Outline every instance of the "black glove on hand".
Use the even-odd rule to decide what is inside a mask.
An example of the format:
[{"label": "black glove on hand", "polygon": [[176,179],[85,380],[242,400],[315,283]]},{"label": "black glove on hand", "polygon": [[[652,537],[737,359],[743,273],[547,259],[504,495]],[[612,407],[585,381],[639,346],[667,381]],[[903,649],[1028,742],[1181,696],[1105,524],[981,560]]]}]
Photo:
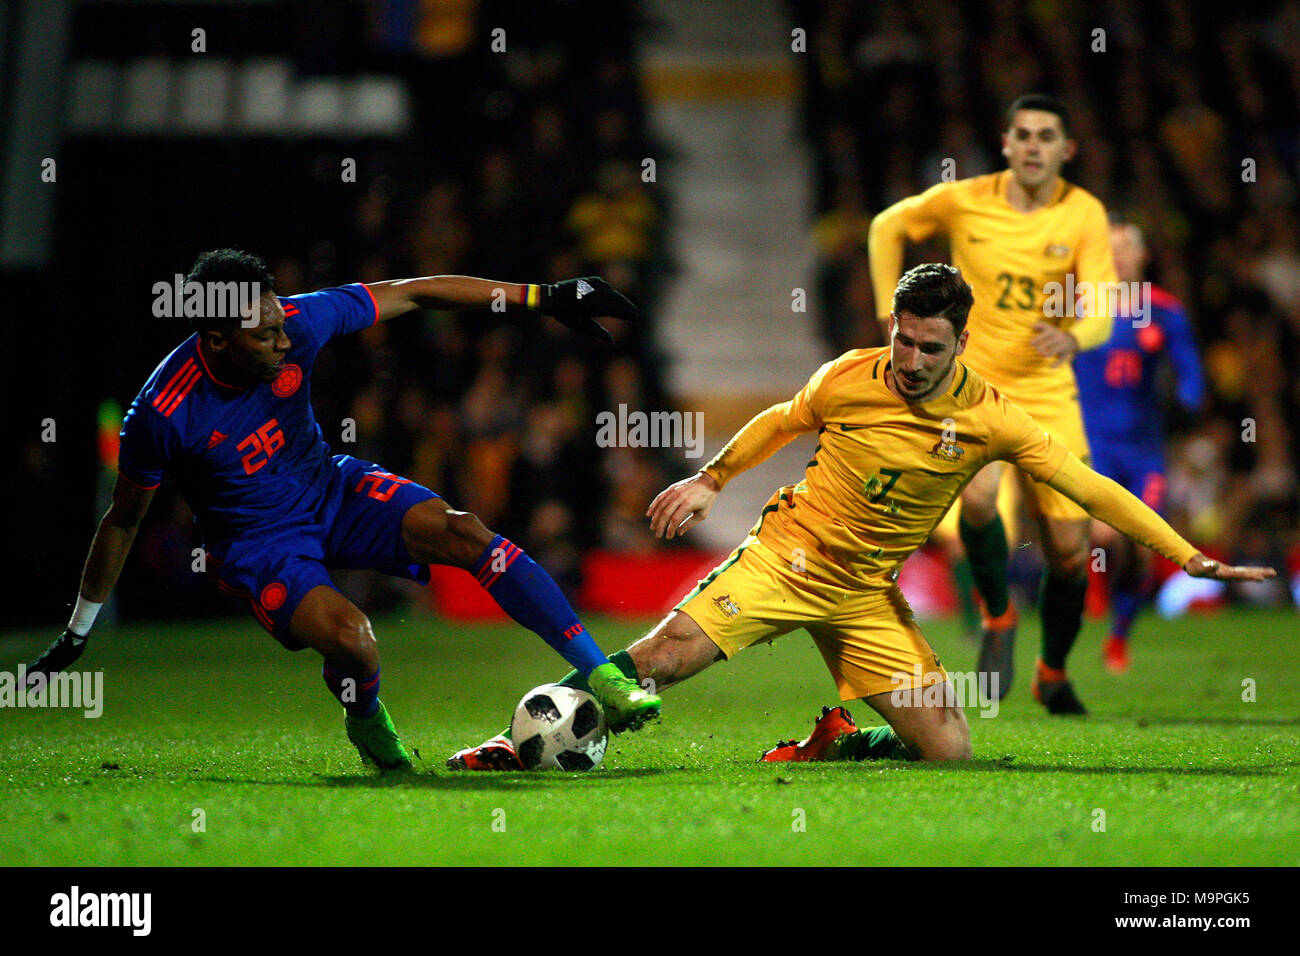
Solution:
[{"label": "black glove on hand", "polygon": [[58,638],[31,664],[26,669],[29,682],[33,675],[39,673],[48,677],[50,674],[60,672],[76,661],[82,653],[87,643],[87,637],[77,635],[65,628]]},{"label": "black glove on hand", "polygon": [[634,321],[640,316],[636,306],[600,277],[583,277],[540,286],[540,302],[536,310],[551,317],[568,327],[608,343],[613,341],[609,332],[594,319],[598,316],[610,316]]}]

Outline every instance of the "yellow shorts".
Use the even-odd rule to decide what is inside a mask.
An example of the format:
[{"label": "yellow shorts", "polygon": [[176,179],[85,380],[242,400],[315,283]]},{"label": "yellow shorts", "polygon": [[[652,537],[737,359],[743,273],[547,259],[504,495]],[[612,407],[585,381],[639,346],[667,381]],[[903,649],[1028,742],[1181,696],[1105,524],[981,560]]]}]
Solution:
[{"label": "yellow shorts", "polygon": [[897,586],[851,590],[811,580],[783,562],[751,535],[675,607],[693,619],[728,658],[746,647],[771,640],[802,627],[813,637],[838,688],[842,701],[942,682],[949,679],[936,654],[916,626],[911,609]]}]

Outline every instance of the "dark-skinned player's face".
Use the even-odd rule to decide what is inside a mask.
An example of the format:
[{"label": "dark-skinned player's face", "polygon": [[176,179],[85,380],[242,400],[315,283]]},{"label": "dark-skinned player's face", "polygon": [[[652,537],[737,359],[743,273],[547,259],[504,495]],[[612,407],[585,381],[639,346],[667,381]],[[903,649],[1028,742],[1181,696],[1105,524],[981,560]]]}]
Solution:
[{"label": "dark-skinned player's face", "polygon": [[1054,181],[1059,174],[1064,163],[1074,157],[1076,142],[1065,135],[1061,119],[1054,113],[1042,110],[1024,109],[1015,112],[1010,127],[1003,133],[1003,153],[1013,174],[1024,188],[1033,189],[1045,183]]},{"label": "dark-skinned player's face", "polygon": [[895,391],[907,401],[916,403],[928,401],[945,388],[953,370],[955,358],[964,351],[969,334],[966,329],[957,337],[951,322],[939,316],[921,318],[907,311],[891,316],[891,365]]},{"label": "dark-skinned player's face", "polygon": [[256,320],[234,326],[229,333],[207,333],[207,344],[214,353],[223,354],[228,367],[240,381],[251,383],[273,381],[283,369],[285,355],[292,344],[285,330],[285,314],[276,296],[268,293],[261,296],[257,305]]}]

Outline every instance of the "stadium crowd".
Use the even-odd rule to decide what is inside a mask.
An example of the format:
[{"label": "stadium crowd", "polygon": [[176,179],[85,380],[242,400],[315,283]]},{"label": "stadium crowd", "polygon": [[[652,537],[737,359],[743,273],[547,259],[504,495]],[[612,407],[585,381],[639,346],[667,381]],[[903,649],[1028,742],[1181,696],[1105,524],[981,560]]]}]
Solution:
[{"label": "stadium crowd", "polygon": [[[648,549],[652,541],[636,506],[662,478],[652,451],[597,448],[595,418],[599,408],[656,407],[661,401],[660,364],[651,353],[656,296],[666,264],[663,197],[641,178],[641,158],[652,153],[637,76],[632,3],[574,3],[539,23],[513,4],[431,4],[423,17],[393,18],[388,3],[370,3],[374,38],[386,62],[398,62],[412,96],[414,122],[400,173],[371,180],[352,211],[353,257],[327,271],[313,270],[311,257],[285,255],[272,266],[285,289],[304,290],[342,281],[459,273],[511,280],[552,281],[590,273],[603,276],[640,306],[640,323],[610,322],[615,348],[591,344],[550,320],[486,314],[435,315],[377,327],[334,353],[336,367],[319,370],[317,412],[322,421],[355,420],[357,443],[345,449],[425,484],[509,537],[528,542],[529,551],[572,593],[579,583],[581,553],[591,548]],[[509,57],[483,45],[476,23],[501,24]]]},{"label": "stadium crowd", "polygon": [[[1176,528],[1214,552],[1300,571],[1295,437],[1300,423],[1300,383],[1293,374],[1300,352],[1300,2],[1207,5],[1178,0],[1142,5],[1115,2],[1022,4],[1006,0],[856,3],[851,0],[787,0],[790,21],[807,29],[809,55],[804,61],[803,132],[816,156],[818,210],[811,237],[818,253],[821,332],[832,351],[879,344],[867,252],[867,229],[874,213],[941,180],[945,161],[958,179],[1003,169],[998,140],[1007,104],[1026,91],[1054,92],[1067,103],[1080,152],[1065,174],[1143,230],[1152,254],[1148,278],[1183,301],[1196,328],[1210,385],[1210,404],[1199,416],[1180,415],[1172,399],[1158,412],[1170,418],[1169,516]],[[1260,600],[1287,600],[1280,587],[1255,589]],[[918,250],[918,259],[944,256],[942,243]]]},{"label": "stadium crowd", "polygon": [[[241,56],[285,57],[298,78],[394,74],[404,82],[409,106],[406,136],[271,136],[73,133],[66,150],[68,168],[87,170],[61,192],[55,267],[67,290],[55,310],[94,300],[99,318],[127,334],[70,341],[45,413],[60,422],[59,443],[26,442],[21,459],[32,518],[18,517],[18,534],[48,541],[25,574],[59,602],[81,557],[64,541],[81,540],[104,508],[111,466],[103,470],[95,510],[67,508],[93,490],[94,403],[110,399],[119,418],[155,364],[191,330],[174,322],[151,319],[145,289],[188,269],[198,251],[224,245],[240,246],[265,258],[283,296],[350,282],[441,274],[469,274],[511,282],[546,282],[592,274],[603,276],[641,307],[639,323],[608,322],[614,347],[588,341],[549,319],[516,312],[421,313],[350,336],[326,348],[314,371],[313,402],[326,439],[336,451],[375,461],[428,486],[507,536],[519,539],[570,593],[579,584],[580,556],[591,548],[649,549],[654,542],[641,516],[652,494],[670,477],[652,449],[603,449],[596,446],[596,412],[602,408],[664,408],[653,330],[666,255],[666,204],[657,184],[641,180],[641,158],[662,153],[649,142],[635,48],[637,4],[629,0],[568,2],[541,19],[522,4],[483,2],[415,4],[377,0],[315,0],[311,3],[211,9],[204,16],[214,47],[234,35]],[[145,521],[118,592],[123,613],[134,615],[204,614],[229,607],[191,567],[198,536],[187,507],[168,480]],[[181,60],[169,37],[189,35],[192,17],[184,7],[114,12],[123,21],[105,25],[99,9],[87,7],[73,24],[73,56],[128,63],[145,53]],[[400,598],[400,583],[363,573],[344,583],[372,606]],[[483,41],[485,24],[500,25],[505,50]],[[356,181],[339,180],[343,157],[356,160]],[[57,514],[67,527],[53,533],[40,514]]]},{"label": "stadium crowd", "polygon": [[[75,137],[66,148],[68,180],[61,190],[55,268],[66,293],[52,306],[64,322],[81,318],[73,303],[95,301],[97,316],[132,334],[71,342],[45,402],[62,429],[58,445],[24,437],[18,463],[31,507],[15,517],[15,536],[49,542],[13,579],[61,600],[93,514],[66,505],[87,498],[93,423],[86,424],[87,394],[126,403],[183,330],[148,320],[146,290],[216,244],[242,245],[268,259],[283,295],[349,282],[451,272],[530,282],[600,273],[642,308],[640,323],[611,325],[615,347],[596,347],[550,321],[485,313],[420,315],[370,329],[326,350],[315,372],[315,408],[331,445],[424,483],[527,547],[567,590],[577,590],[581,554],[596,547],[639,552],[657,547],[642,518],[646,502],[676,474],[652,450],[596,447],[595,411],[619,407],[668,409],[653,324],[672,265],[668,198],[659,184],[642,182],[640,159],[668,152],[650,139],[635,44],[645,5],[632,0],[574,0],[539,19],[527,5],[489,0],[417,4],[392,0],[315,0],[257,8],[259,29],[242,34],[248,55],[290,55],[300,76],[387,73],[403,78],[412,104],[406,139]],[[1149,277],[1186,303],[1202,344],[1212,397],[1203,415],[1179,418],[1171,401],[1169,513],[1175,527],[1214,553],[1299,569],[1296,499],[1300,320],[1300,0],[1214,9],[1180,0],[1140,7],[1108,0],[1093,6],[1066,2],[785,0],[790,23],[809,30],[800,118],[815,159],[817,214],[809,229],[820,258],[818,319],[828,354],[879,343],[867,257],[867,227],[874,212],[937,181],[946,158],[961,178],[1001,168],[997,141],[1004,106],[1026,89],[1054,91],[1068,102],[1081,151],[1066,173],[1144,229],[1153,256]],[[135,613],[164,614],[220,607],[187,560],[198,540],[183,501],[164,485],[123,580],[122,599]],[[89,4],[72,39],[77,55],[103,58],[163,52],[170,30],[98,30]],[[509,56],[478,41],[484,23],[501,24]],[[361,176],[340,189],[339,158],[358,155]],[[213,8],[237,24],[250,11]],[[366,575],[352,586],[394,588]]]}]

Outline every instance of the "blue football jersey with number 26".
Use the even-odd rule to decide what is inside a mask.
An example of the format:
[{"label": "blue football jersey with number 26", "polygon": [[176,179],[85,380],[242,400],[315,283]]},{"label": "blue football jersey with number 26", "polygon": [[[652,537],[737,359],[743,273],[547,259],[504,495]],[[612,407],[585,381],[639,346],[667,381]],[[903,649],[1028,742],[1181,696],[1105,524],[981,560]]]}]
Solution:
[{"label": "blue football jersey with number 26", "polygon": [[311,371],[320,348],[333,337],[370,326],[378,320],[375,300],[363,284],[356,284],[280,299],[286,315],[285,332],[291,342],[282,371],[274,381],[244,388],[223,383],[212,375],[199,348],[197,333],[181,344],[157,366],[126,414],[121,432],[119,471],[124,479],[144,489],[157,488],[165,472],[172,475],[195,515],[208,550],[252,531],[271,529],[292,519],[311,516],[328,486],[332,454],[315,419],[310,400]]}]

